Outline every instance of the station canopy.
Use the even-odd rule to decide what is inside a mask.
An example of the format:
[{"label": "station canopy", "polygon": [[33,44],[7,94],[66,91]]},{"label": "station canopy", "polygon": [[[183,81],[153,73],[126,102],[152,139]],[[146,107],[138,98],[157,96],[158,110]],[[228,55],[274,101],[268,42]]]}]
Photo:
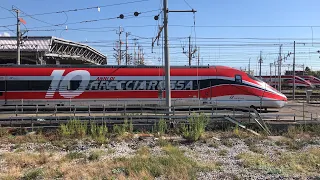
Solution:
[{"label": "station canopy", "polygon": [[[86,64],[103,65],[107,64],[107,57],[101,53],[89,46],[79,43],[66,40],[51,36],[39,36],[37,37],[25,37],[21,40],[20,47],[20,60],[21,64]],[[11,63],[16,64],[17,60],[17,41],[16,37],[0,37],[0,64],[6,64]]]}]

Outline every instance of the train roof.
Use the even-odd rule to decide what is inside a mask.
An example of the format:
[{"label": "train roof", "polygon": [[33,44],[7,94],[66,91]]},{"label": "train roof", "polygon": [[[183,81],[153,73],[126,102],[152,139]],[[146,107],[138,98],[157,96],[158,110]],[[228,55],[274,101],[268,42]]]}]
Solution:
[{"label": "train roof", "polygon": [[[278,76],[260,76],[264,78],[268,78],[273,77],[271,78],[275,77],[277,78],[280,76],[276,75]],[[293,77],[293,75],[281,75],[282,78],[289,77]],[[302,78],[301,77],[297,75],[294,77],[299,78],[304,79]],[[254,76],[257,77],[261,77],[259,76]]]},{"label": "train roof", "polygon": [[[0,64],[0,68],[6,67],[15,68],[165,68],[164,66],[160,66],[142,65],[92,65],[87,64],[67,65],[57,65],[53,64],[41,65],[25,64],[21,65],[11,64]],[[204,66],[190,66],[184,65],[186,66],[169,66],[172,68],[186,68],[195,69],[199,68],[204,69],[212,68],[227,69],[237,69],[235,68],[234,68],[226,66],[214,66],[210,65]]]}]

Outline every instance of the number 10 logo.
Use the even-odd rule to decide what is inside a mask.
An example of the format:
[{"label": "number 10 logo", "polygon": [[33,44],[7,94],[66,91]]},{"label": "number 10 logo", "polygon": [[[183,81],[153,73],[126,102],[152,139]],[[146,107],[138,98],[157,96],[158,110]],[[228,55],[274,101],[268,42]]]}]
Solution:
[{"label": "number 10 logo", "polygon": [[[54,70],[51,75],[53,78],[51,82],[51,84],[46,94],[45,98],[53,98],[54,95],[57,90],[62,97],[67,98],[73,98],[82,94],[85,90],[89,83],[90,79],[90,74],[88,71],[84,70],[77,70],[70,72],[62,79],[63,74],[66,70]],[[71,80],[75,78],[75,77],[79,76],[81,80],[80,79],[81,82],[79,86],[76,90],[68,90],[69,85]]]}]

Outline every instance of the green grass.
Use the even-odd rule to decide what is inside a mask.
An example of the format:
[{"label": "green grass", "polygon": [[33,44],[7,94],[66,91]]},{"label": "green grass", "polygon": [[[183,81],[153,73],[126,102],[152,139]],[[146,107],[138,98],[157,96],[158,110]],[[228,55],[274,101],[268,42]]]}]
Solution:
[{"label": "green grass", "polygon": [[72,160],[76,159],[85,158],[86,156],[84,153],[80,152],[69,152],[66,156],[66,158]]},{"label": "green grass", "polygon": [[196,141],[200,139],[200,138],[203,134],[205,132],[205,128],[208,123],[208,118],[203,114],[198,115],[194,114],[188,120],[189,124],[187,125],[183,124],[181,128],[182,128],[182,136],[188,140],[192,141]]},{"label": "green grass", "polygon": [[98,125],[94,123],[91,123],[90,126],[90,136],[99,143],[106,143],[108,141],[106,137],[108,132],[108,129],[105,123],[101,124],[103,125]]},{"label": "green grass", "polygon": [[228,153],[229,152],[225,149],[223,149],[218,152],[219,156],[226,156]]},{"label": "green grass", "polygon": [[231,139],[225,139],[225,138],[221,140],[221,143],[227,147],[230,147],[228,148],[233,147],[233,143]]},{"label": "green grass", "polygon": [[320,173],[319,167],[320,161],[320,148],[314,148],[303,152],[281,153],[278,158],[271,160],[269,156],[267,155],[248,153],[240,153],[237,157],[242,160],[243,167],[259,170],[265,170],[270,173],[285,174],[291,175],[296,173],[303,174],[314,175]]},{"label": "green grass", "polygon": [[32,169],[26,172],[22,178],[24,180],[33,180],[38,178],[42,176],[43,174],[43,170],[39,168],[35,169]]},{"label": "green grass", "polygon": [[259,148],[257,145],[253,144],[254,145],[250,145],[249,148],[250,151],[260,154],[263,154],[264,153],[263,149]]},{"label": "green grass", "polygon": [[118,135],[116,136],[121,136],[125,135],[126,132],[133,133],[133,126],[132,121],[131,119],[129,123],[127,119],[125,119],[123,124],[117,124],[113,125],[113,131],[112,129],[113,134]]},{"label": "green grass", "polygon": [[87,132],[87,127],[88,127],[86,122],[82,122],[79,120],[74,119],[67,122],[69,123],[66,124],[61,124],[59,129],[63,137],[81,138],[82,138],[86,136]]},{"label": "green grass", "polygon": [[168,126],[165,120],[164,119],[160,119],[157,124],[156,122],[153,127],[153,132],[156,132],[158,135],[163,136],[166,132],[167,134],[168,129]]},{"label": "green grass", "polygon": [[108,133],[108,129],[105,122],[100,125],[96,124],[95,122],[91,122],[88,127],[88,123],[84,122],[82,122],[79,120],[71,120],[66,124],[61,124],[59,128],[60,136],[69,138],[73,138],[80,139],[89,137],[96,141],[96,142],[101,144],[104,143],[108,142],[107,133]]},{"label": "green grass", "polygon": [[162,175],[169,179],[192,179],[196,177],[196,172],[200,170],[206,170],[215,168],[211,166],[206,166],[200,165],[194,161],[184,156],[183,152],[176,147],[169,145],[162,148],[166,154],[163,156],[152,156],[150,153],[148,148],[144,147],[138,150],[138,155],[132,158],[119,160],[125,164],[123,168],[125,172],[129,175],[135,174],[137,175],[141,174],[145,174],[149,177],[158,177]]},{"label": "green grass", "polygon": [[290,150],[298,150],[302,148],[307,144],[310,142],[303,140],[302,140],[286,139],[284,138],[280,140],[275,142],[275,144],[279,146],[283,146]]},{"label": "green grass", "polygon": [[102,155],[103,153],[100,151],[92,151],[94,152],[90,152],[88,159],[90,161],[95,161],[99,160],[99,159]]}]

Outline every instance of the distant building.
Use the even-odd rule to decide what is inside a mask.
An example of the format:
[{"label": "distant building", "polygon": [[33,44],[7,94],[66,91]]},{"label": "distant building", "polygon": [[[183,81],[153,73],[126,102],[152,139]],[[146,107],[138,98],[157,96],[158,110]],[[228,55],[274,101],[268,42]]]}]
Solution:
[{"label": "distant building", "polygon": [[254,73],[254,70],[250,70],[252,71],[245,71],[246,73],[252,75],[253,77]]},{"label": "distant building", "polygon": [[[26,37],[22,39],[20,47],[20,64],[89,64],[102,65],[107,64],[107,57],[90,46],[75,42],[50,36],[36,36],[32,37]],[[10,37],[0,36],[0,64],[17,64],[17,43],[16,37]]]},{"label": "distant building", "polygon": [[[308,72],[304,71],[295,71],[295,75],[299,76],[300,75],[309,75]],[[287,71],[286,70],[285,75],[293,75],[293,71]]]}]

